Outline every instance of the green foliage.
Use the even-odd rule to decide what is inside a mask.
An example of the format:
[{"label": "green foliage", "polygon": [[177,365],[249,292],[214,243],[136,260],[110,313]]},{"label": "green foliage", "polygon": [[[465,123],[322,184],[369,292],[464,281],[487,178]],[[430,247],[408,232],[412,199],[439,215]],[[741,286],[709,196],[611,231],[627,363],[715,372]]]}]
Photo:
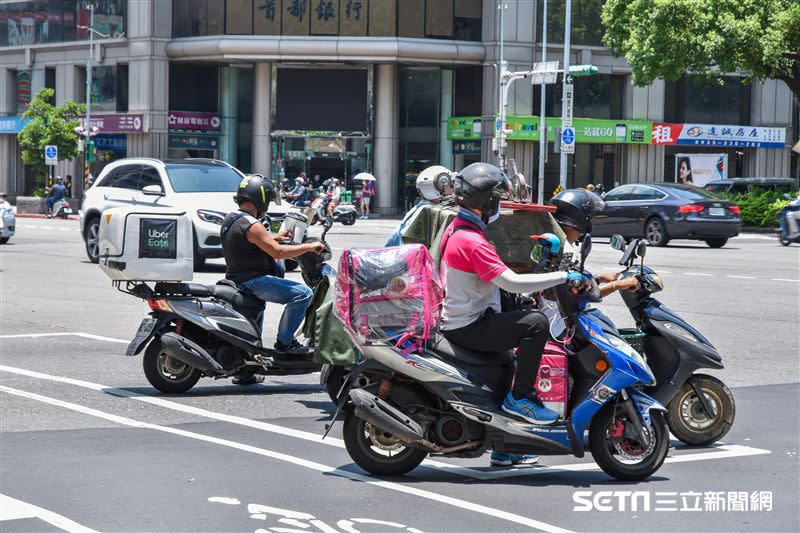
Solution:
[{"label": "green foliage", "polygon": [[41,193],[46,183],[47,171],[44,156],[44,148],[48,145],[57,145],[60,160],[68,160],[78,156],[78,138],[73,129],[81,124],[75,118],[85,113],[85,105],[76,103],[70,100],[58,106],[54,106],[48,102],[54,95],[54,91],[46,87],[37,93],[28,106],[22,117],[27,122],[22,130],[18,134],[18,140],[22,150],[22,159],[24,164],[32,166],[34,170],[37,184],[36,193]]},{"label": "green foliage", "polygon": [[634,84],[647,85],[657,78],[676,80],[686,71],[716,78],[726,72],[744,72],[756,79],[770,78],[784,80],[800,102],[800,3],[796,0],[607,0],[603,8],[602,21],[607,30],[603,42],[617,56],[623,55],[631,65]]},{"label": "green foliage", "polygon": [[783,193],[768,191],[756,191],[745,194],[739,194],[735,195],[729,194],[721,195],[735,203],[740,207],[743,226],[773,228],[777,227],[778,223],[778,215],[783,207],[788,204],[790,200],[785,197]]}]

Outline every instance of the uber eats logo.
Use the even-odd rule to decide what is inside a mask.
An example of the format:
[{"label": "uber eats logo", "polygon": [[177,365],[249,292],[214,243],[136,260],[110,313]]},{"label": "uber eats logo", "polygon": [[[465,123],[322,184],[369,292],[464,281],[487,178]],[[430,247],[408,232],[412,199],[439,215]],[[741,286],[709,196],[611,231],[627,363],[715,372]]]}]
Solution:
[{"label": "uber eats logo", "polygon": [[139,258],[153,258],[176,259],[177,220],[163,219],[145,218],[140,221]]}]

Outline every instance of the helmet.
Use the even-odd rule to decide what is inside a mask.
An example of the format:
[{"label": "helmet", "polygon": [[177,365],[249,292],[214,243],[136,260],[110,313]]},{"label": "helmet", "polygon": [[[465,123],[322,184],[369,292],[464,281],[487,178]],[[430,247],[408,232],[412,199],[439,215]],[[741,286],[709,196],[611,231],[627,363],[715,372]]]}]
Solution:
[{"label": "helmet", "polygon": [[58,183],[62,183],[62,177],[60,176],[56,176],[55,178],[55,182]]},{"label": "helmet", "polygon": [[302,185],[303,184],[305,183],[305,178],[301,176],[297,176],[299,177],[295,178],[295,182]]},{"label": "helmet", "polygon": [[273,201],[280,206],[280,198],[271,181],[264,179],[256,174],[243,178],[234,197],[234,201],[240,205],[243,201],[248,200],[252,202],[259,213],[263,213],[267,211],[268,204]]},{"label": "helmet", "polygon": [[559,224],[573,228],[582,234],[590,232],[592,228],[591,220],[593,216],[604,209],[605,203],[599,196],[592,192],[584,189],[570,189],[561,192],[550,200],[550,204],[556,207],[556,211],[553,215]]},{"label": "helmet", "polygon": [[590,183],[584,188],[587,190],[591,192],[593,192],[595,191],[595,187],[594,185]]},{"label": "helmet", "polygon": [[422,171],[418,176],[416,180],[416,187],[421,196],[427,200],[432,201],[436,200],[447,194],[446,190],[451,188],[451,171],[443,166],[431,166]]},{"label": "helmet", "polygon": [[507,176],[496,166],[486,163],[473,163],[464,168],[454,178],[453,186],[457,204],[461,206],[479,210],[483,216],[490,217],[498,211],[501,197],[511,189],[511,183]]},{"label": "helmet", "polygon": [[545,233],[538,235],[531,235],[530,238],[541,245],[545,254],[557,254],[561,247],[561,243],[558,237],[552,233]]}]

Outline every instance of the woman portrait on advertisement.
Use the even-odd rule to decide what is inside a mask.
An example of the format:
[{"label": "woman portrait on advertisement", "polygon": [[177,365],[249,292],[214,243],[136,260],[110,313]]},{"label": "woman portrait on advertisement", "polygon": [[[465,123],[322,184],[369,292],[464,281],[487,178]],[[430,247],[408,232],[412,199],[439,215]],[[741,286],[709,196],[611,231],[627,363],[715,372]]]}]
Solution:
[{"label": "woman portrait on advertisement", "polygon": [[693,184],[691,165],[689,157],[683,157],[678,160],[678,182],[686,184]]}]

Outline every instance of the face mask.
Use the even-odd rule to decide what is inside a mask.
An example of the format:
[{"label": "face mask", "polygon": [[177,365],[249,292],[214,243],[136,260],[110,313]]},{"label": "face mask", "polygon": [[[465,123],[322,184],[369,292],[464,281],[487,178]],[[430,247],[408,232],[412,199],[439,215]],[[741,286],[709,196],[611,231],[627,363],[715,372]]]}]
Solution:
[{"label": "face mask", "polygon": [[500,218],[500,208],[499,203],[494,214],[493,214],[488,218],[487,225],[492,223],[496,221]]}]

